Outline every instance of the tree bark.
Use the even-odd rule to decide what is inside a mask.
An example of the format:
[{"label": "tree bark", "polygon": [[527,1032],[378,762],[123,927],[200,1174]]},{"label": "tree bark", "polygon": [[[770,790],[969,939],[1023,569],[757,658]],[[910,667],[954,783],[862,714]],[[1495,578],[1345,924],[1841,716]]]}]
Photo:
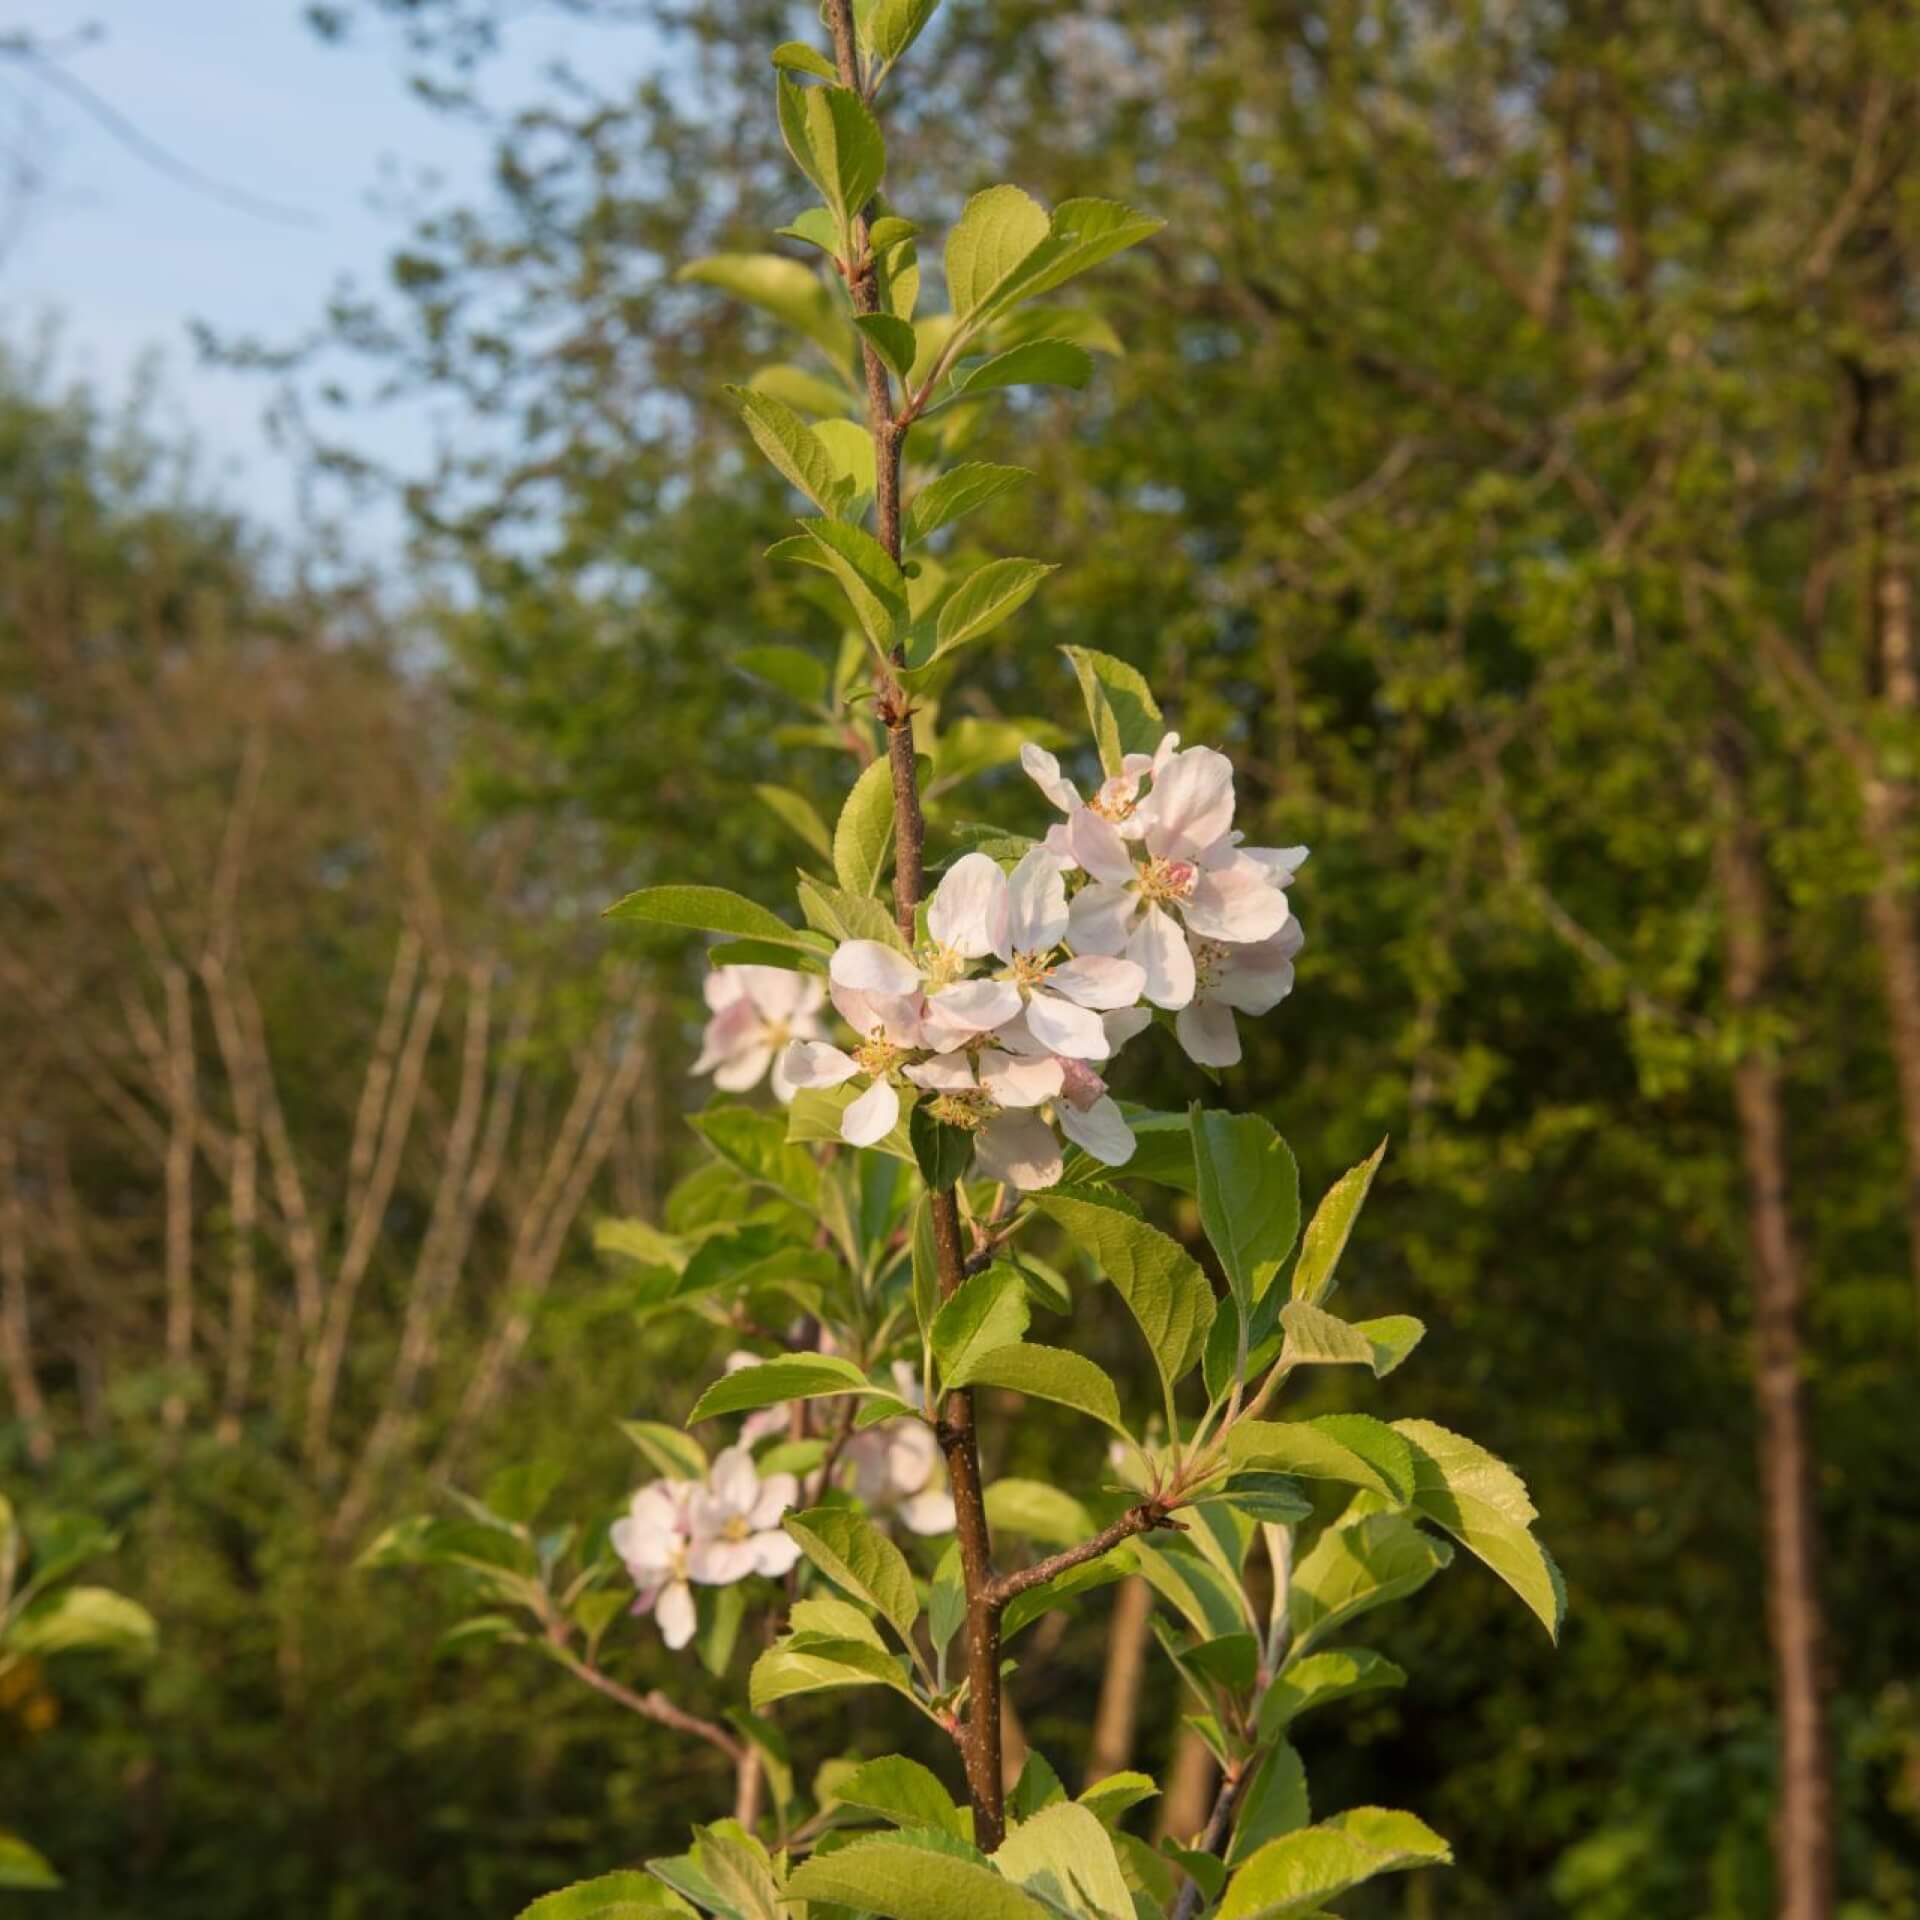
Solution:
[{"label": "tree bark", "polygon": [[[1767,1621],[1775,1672],[1779,1775],[1773,1842],[1778,1920],[1830,1920],[1833,1910],[1833,1799],[1825,1685],[1825,1632],[1820,1531],[1813,1484],[1813,1443],[1805,1378],[1805,1269],[1789,1209],[1789,1165],[1781,1069],[1771,1045],[1748,1034],[1732,1078],[1745,1185],[1754,1319],[1753,1379],[1763,1516]],[[1717,850],[1717,879],[1725,920],[1726,985],[1735,1020],[1746,1027],[1762,1012],[1773,962],[1772,902],[1759,846],[1748,819],[1737,751],[1723,743],[1715,753],[1724,814]]]}]

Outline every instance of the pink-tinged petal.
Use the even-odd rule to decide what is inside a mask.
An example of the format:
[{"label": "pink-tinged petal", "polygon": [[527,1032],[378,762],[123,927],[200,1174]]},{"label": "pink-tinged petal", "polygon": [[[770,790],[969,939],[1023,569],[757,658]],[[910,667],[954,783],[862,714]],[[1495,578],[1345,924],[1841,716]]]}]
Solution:
[{"label": "pink-tinged petal", "polygon": [[759,1532],[748,1544],[751,1550],[754,1571],[771,1578],[783,1577],[797,1563],[801,1552],[800,1545],[782,1530]]},{"label": "pink-tinged petal", "polygon": [[1142,810],[1148,818],[1147,845],[1153,853],[1167,857],[1191,859],[1227,834],[1232,826],[1234,810],[1233,768],[1226,756],[1210,748],[1198,747],[1170,756],[1154,782],[1151,793]]},{"label": "pink-tinged petal", "polygon": [[849,1144],[862,1147],[871,1145],[891,1132],[899,1117],[899,1097],[890,1084],[884,1079],[878,1080],[863,1094],[848,1106],[842,1116],[841,1135]]},{"label": "pink-tinged petal", "polygon": [[795,1084],[786,1071],[788,1049],[783,1049],[774,1059],[769,1084],[777,1100],[783,1106],[791,1104],[796,1090]]},{"label": "pink-tinged petal", "polygon": [[663,1641],[669,1649],[677,1651],[685,1647],[693,1637],[697,1627],[697,1611],[690,1587],[683,1581],[676,1581],[665,1587],[659,1595],[656,1616]]},{"label": "pink-tinged petal", "polygon": [[[809,1004],[817,1005],[821,984],[816,978],[792,969],[755,965],[736,969],[746,977],[744,985],[749,998],[768,1020],[777,1022],[791,1019]],[[809,991],[814,997],[809,1003]]]},{"label": "pink-tinged petal", "polygon": [[1004,945],[1008,909],[1006,877],[996,862],[984,853],[972,852],[955,862],[941,881],[928,908],[927,927],[931,938],[941,946],[968,958],[980,958],[997,951]]},{"label": "pink-tinged petal", "polygon": [[616,1520],[609,1529],[609,1538],[615,1552],[627,1567],[637,1584],[642,1584],[644,1576],[664,1570],[670,1563],[670,1548],[666,1541],[650,1532],[630,1515]]},{"label": "pink-tinged petal", "polygon": [[794,1087],[814,1088],[840,1085],[861,1071],[857,1062],[842,1050],[824,1042],[794,1041],[787,1048],[781,1062],[784,1078]]},{"label": "pink-tinged petal", "polygon": [[897,949],[876,941],[854,940],[841,943],[834,952],[829,967],[830,977],[835,984],[865,993],[897,998],[914,994],[921,985],[921,975],[911,960]]},{"label": "pink-tinged petal", "polygon": [[1061,1150],[1051,1128],[1034,1113],[1008,1112],[997,1116],[976,1135],[975,1173],[980,1178],[1005,1182],[1024,1192],[1053,1186],[1060,1179],[1064,1164]]},{"label": "pink-tinged petal", "polygon": [[1056,1106],[1055,1116],[1063,1134],[1095,1159],[1112,1166],[1124,1165],[1135,1152],[1136,1140],[1120,1109],[1110,1096],[1102,1096],[1083,1111],[1069,1102]]},{"label": "pink-tinged petal", "polygon": [[1023,1057],[991,1049],[982,1051],[979,1060],[980,1083],[996,1102],[1004,1108],[1030,1108],[1042,1104],[1059,1093],[1062,1083],[1062,1071],[1060,1061],[1051,1054]]},{"label": "pink-tinged petal", "polygon": [[781,1515],[794,1506],[798,1496],[798,1481],[792,1473],[780,1472],[768,1476],[760,1481],[758,1494],[748,1514],[749,1523],[757,1532],[777,1527]]},{"label": "pink-tinged petal", "polygon": [[1132,1005],[1139,1000],[1145,983],[1143,971],[1135,962],[1113,955],[1091,954],[1079,956],[1053,970],[1047,980],[1047,989],[1082,1007],[1108,1011]]},{"label": "pink-tinged petal", "polygon": [[1111,1053],[1117,1054],[1125,1044],[1146,1030],[1152,1023],[1152,1014],[1146,1007],[1134,1007],[1109,1012],[1103,1015]]},{"label": "pink-tinged petal", "polygon": [[1291,992],[1296,977],[1292,957],[1304,943],[1298,921],[1291,918],[1284,929],[1270,940],[1247,946],[1230,948],[1220,965],[1208,998],[1255,1017],[1266,1014]]},{"label": "pink-tinged petal", "polygon": [[912,995],[897,996],[872,993],[836,984],[829,989],[836,1010],[863,1040],[879,1035],[898,1047],[919,1046],[923,1001],[917,989]]},{"label": "pink-tinged petal", "polygon": [[689,1550],[688,1572],[691,1580],[704,1585],[728,1585],[746,1577],[754,1571],[754,1553],[750,1540],[711,1539],[698,1542]]},{"label": "pink-tinged petal", "polygon": [[1022,1003],[1018,987],[1011,981],[985,979],[959,983],[929,996],[927,1025],[936,1045],[944,1050],[973,1035],[988,1032],[1019,1015]]},{"label": "pink-tinged petal", "polygon": [[1070,829],[1067,822],[1061,821],[1049,827],[1042,841],[1043,848],[1057,860],[1064,872],[1077,870],[1079,863],[1072,850]]},{"label": "pink-tinged petal", "polygon": [[1081,805],[1079,793],[1072,782],[1063,776],[1056,756],[1032,742],[1022,744],[1020,756],[1022,767],[1051,803],[1065,812],[1071,812]]},{"label": "pink-tinged petal", "polygon": [[1242,1051],[1233,1013],[1228,1006],[1208,1001],[1191,1004],[1176,1014],[1176,1036],[1182,1048],[1195,1063],[1214,1068],[1227,1068],[1239,1063]]},{"label": "pink-tinged petal", "polygon": [[956,1509],[950,1493],[928,1490],[902,1503],[899,1512],[903,1524],[917,1536],[930,1536],[952,1532],[956,1525]]},{"label": "pink-tinged petal", "polygon": [[769,1043],[746,1048],[721,1063],[713,1073],[714,1083],[719,1090],[734,1092],[751,1089],[765,1076],[773,1060],[773,1048]]},{"label": "pink-tinged petal", "polygon": [[747,982],[741,977],[750,970],[742,966],[722,966],[711,970],[704,978],[702,985],[703,998],[708,1006],[716,1015],[748,999]]},{"label": "pink-tinged petal", "polygon": [[1034,1035],[1054,1053],[1077,1059],[1104,1060],[1109,1056],[1109,1044],[1101,1015],[1044,991],[1034,991],[1027,1004],[1027,1024]]},{"label": "pink-tinged petal", "polygon": [[903,1069],[903,1077],[916,1086],[934,1092],[971,1091],[976,1085],[972,1062],[964,1053],[955,1053],[935,1056],[922,1063]]},{"label": "pink-tinged petal", "polygon": [[733,1446],[716,1455],[709,1470],[709,1488],[712,1495],[730,1514],[743,1515],[751,1511],[758,1492],[758,1475],[750,1453],[744,1447]]},{"label": "pink-tinged petal", "polygon": [[1241,847],[1240,851],[1244,857],[1254,860],[1268,869],[1282,886],[1288,885],[1298,869],[1308,861],[1310,850],[1304,845],[1285,848]]},{"label": "pink-tinged petal", "polygon": [[1262,941],[1279,932],[1289,918],[1287,898],[1260,864],[1237,856],[1230,865],[1200,872],[1180,908],[1190,930],[1204,938],[1236,943]]},{"label": "pink-tinged petal", "polygon": [[1010,961],[1016,952],[1046,952],[1065,938],[1069,917],[1064,878],[1060,862],[1043,847],[1030,850],[1016,866],[1008,882],[1008,910],[1004,942],[998,950],[1001,959]]},{"label": "pink-tinged petal", "polygon": [[704,1026],[702,1051],[690,1071],[696,1074],[705,1074],[751,1041],[763,1024],[757,1010],[747,998],[739,997],[720,1009]]},{"label": "pink-tinged petal", "polygon": [[779,1403],[750,1413],[742,1422],[739,1437],[739,1444],[751,1448],[767,1438],[788,1436],[791,1426],[791,1403]]},{"label": "pink-tinged petal", "polygon": [[1077,954],[1124,955],[1140,901],[1130,888],[1097,883],[1086,887],[1071,901],[1068,937]]},{"label": "pink-tinged petal", "polygon": [[1069,843],[1076,861],[1096,880],[1110,885],[1124,886],[1134,878],[1134,864],[1124,839],[1110,822],[1086,809],[1081,809],[1070,817],[1068,824]]},{"label": "pink-tinged petal", "polygon": [[1130,937],[1127,955],[1143,968],[1145,975],[1144,996],[1155,1005],[1170,1009],[1182,1007],[1192,999],[1195,985],[1195,966],[1184,933],[1172,917],[1156,906],[1149,906]]}]

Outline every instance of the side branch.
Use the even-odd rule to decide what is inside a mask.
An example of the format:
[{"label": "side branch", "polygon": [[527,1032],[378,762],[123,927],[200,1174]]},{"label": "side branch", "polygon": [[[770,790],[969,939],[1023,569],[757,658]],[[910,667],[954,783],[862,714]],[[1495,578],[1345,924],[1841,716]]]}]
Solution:
[{"label": "side branch", "polygon": [[999,1576],[987,1590],[987,1601],[996,1611],[1003,1610],[1012,1599],[1076,1567],[1099,1558],[1128,1539],[1155,1530],[1187,1531],[1185,1524],[1172,1518],[1169,1499],[1163,1496],[1141,1501],[1091,1538],[1022,1569]]}]

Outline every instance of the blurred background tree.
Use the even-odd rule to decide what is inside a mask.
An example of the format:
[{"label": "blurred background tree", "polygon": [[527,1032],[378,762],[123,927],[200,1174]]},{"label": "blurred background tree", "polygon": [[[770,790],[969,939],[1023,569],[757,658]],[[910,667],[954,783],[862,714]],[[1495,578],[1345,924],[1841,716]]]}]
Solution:
[{"label": "blurred background tree", "polygon": [[[1801,7],[1227,0],[1203,9],[946,0],[947,82],[900,145],[930,177],[1142,198],[1170,225],[1101,290],[1128,351],[1067,418],[1036,399],[977,449],[1039,467],[1046,558],[1072,563],[1003,644],[972,722],[1063,711],[1056,643],[1121,653],[1176,696],[1184,733],[1232,748],[1263,837],[1311,842],[1300,989],[1231,1073],[1231,1097],[1284,1127],[1312,1191],[1391,1130],[1396,1143],[1357,1258],[1423,1304],[1460,1423],[1526,1466],[1574,1595],[1566,1649],[1554,1660],[1468,1580],[1400,1635],[1420,1683],[1309,1742],[1309,1765],[1343,1798],[1415,1806],[1457,1842],[1437,1911],[1492,1916],[1920,1915],[1920,1507],[1908,1468],[1920,1326],[1920,971],[1914,922],[1913,289],[1920,27],[1892,0]],[[784,219],[784,170],[732,104],[768,84],[758,49],[809,24],[801,6],[570,0],[635,34],[631,67],[571,73],[500,128],[494,197],[432,212],[394,256],[386,299],[337,308],[286,390],[318,472],[406,502],[416,565],[399,594],[299,588],[167,471],[165,452],[10,372],[0,499],[7,826],[0,911],[9,1059],[6,1361],[21,1479],[98,1501],[129,1534],[115,1573],[162,1621],[145,1687],[105,1675],[0,1769],[8,1804],[102,1915],[475,1904],[479,1911],[678,1836],[684,1753],[490,1657],[427,1667],[433,1599],[351,1576],[345,1559],[418,1475],[550,1455],[582,1514],[610,1512],[625,1470],[613,1415],[662,1411],[683,1368],[633,1327],[584,1230],[596,1211],[641,1212],[691,1154],[673,1123],[691,983],[591,927],[597,902],[691,863],[750,887],[791,860],[739,798],[790,744],[817,744],[820,810],[845,781],[832,622],[758,557],[787,518],[720,398],[779,318],[675,273]],[[430,101],[462,113],[505,14],[484,0],[346,0],[312,12],[324,33],[389,33]],[[1076,1772],[1111,1647],[1100,1600],[1055,1645],[1027,1739]],[[427,391],[459,427],[430,471],[379,474],[355,445],[359,409]],[[825,712],[779,722],[768,645],[809,653]],[[958,817],[1016,817],[1024,783],[989,770],[954,799]],[[1173,1739],[1173,1692],[1149,1668],[1133,1739]],[[1195,1073],[1169,1045],[1143,1098],[1175,1106]],[[488,1115],[510,1114],[490,1182]]]}]

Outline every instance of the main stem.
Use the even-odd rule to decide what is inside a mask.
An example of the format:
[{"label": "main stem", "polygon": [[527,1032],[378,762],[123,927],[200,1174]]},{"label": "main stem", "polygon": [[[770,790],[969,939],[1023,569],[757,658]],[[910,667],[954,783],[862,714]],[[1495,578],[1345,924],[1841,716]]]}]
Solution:
[{"label": "main stem", "polygon": [[[948,1471],[968,1604],[965,1630],[969,1705],[961,1746],[973,1810],[975,1842],[985,1851],[996,1851],[1005,1834],[1001,1748],[1000,1603],[996,1601],[972,1392],[962,1389],[945,1396],[936,1426]],[[912,707],[895,671],[884,667],[877,673],[877,714],[886,729],[895,807],[895,907],[901,935],[913,945],[923,885],[925,825],[916,769]],[[870,343],[862,343],[869,422],[875,449],[876,536],[896,564],[901,558],[900,460],[904,428],[896,417],[887,368]],[[967,1276],[957,1203],[951,1188],[929,1196],[941,1297],[950,1298]],[[846,278],[855,313],[879,312],[879,274],[868,250],[865,217],[854,220]],[[826,13],[841,85],[859,91],[860,79],[851,0],[829,0]],[[892,667],[904,664],[903,650],[895,647]]]}]

